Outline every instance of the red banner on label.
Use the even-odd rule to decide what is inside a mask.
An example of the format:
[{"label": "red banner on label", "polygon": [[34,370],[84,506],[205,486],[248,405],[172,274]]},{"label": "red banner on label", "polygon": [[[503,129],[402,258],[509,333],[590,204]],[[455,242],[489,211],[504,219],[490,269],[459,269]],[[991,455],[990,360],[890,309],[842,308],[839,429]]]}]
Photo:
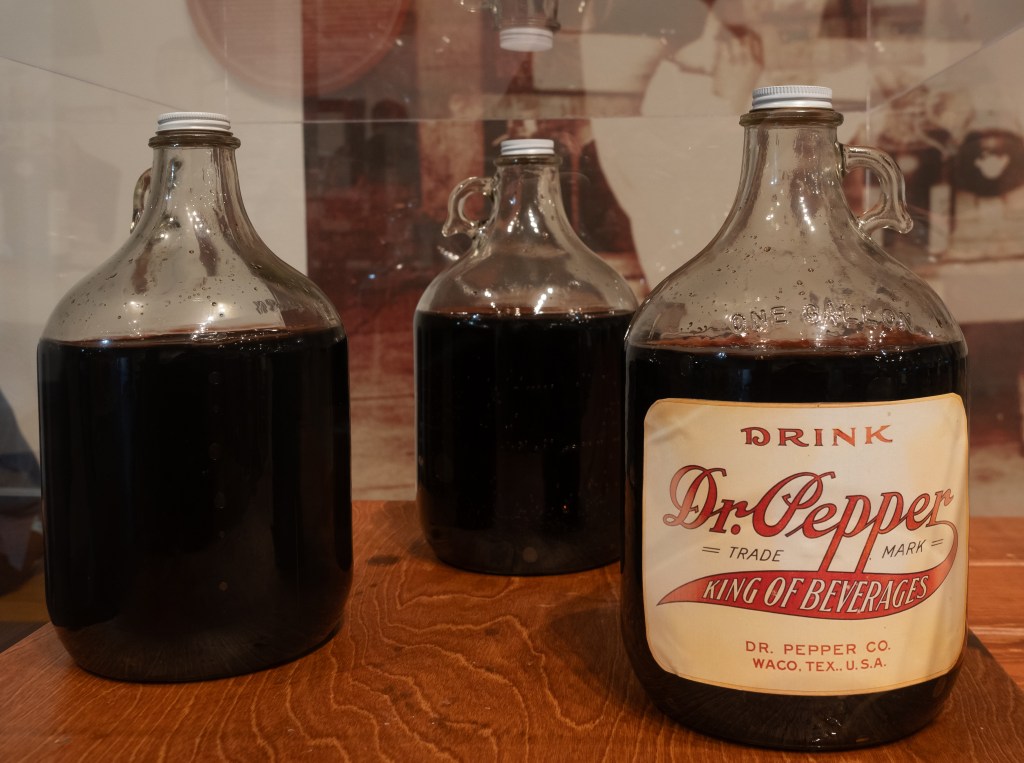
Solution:
[{"label": "red banner on label", "polygon": [[862,620],[887,616],[908,610],[922,603],[938,590],[951,570],[957,551],[957,539],[954,533],[952,548],[944,561],[930,569],[909,573],[838,572],[789,570],[783,571],[745,571],[721,573],[696,579],[674,589],[659,601],[659,605],[680,602],[706,603],[757,611],[823,619],[846,620]]}]

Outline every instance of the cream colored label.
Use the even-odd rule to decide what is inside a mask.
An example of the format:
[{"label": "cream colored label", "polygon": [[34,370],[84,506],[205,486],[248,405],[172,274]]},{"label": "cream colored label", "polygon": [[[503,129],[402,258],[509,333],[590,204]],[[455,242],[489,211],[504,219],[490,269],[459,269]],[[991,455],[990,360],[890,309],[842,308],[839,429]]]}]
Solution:
[{"label": "cream colored label", "polygon": [[800,694],[865,693],[912,684],[947,672],[959,657],[965,637],[968,502],[967,489],[967,422],[961,397],[953,394],[887,403],[801,405],[729,403],[675,399],[657,400],[645,418],[642,535],[643,590],[648,642],[653,656],[665,671],[703,683],[764,692]]}]

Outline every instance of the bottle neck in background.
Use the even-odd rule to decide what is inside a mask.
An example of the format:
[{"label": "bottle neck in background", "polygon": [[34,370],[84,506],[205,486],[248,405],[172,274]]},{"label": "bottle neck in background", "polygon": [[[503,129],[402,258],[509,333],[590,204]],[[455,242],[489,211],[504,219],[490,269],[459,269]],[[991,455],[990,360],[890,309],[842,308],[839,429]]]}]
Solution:
[{"label": "bottle neck in background", "polygon": [[556,244],[566,235],[575,236],[565,214],[561,192],[559,173],[559,161],[555,156],[529,159],[498,159],[493,211],[489,231],[492,242],[516,239],[528,239],[535,243],[545,242]]}]

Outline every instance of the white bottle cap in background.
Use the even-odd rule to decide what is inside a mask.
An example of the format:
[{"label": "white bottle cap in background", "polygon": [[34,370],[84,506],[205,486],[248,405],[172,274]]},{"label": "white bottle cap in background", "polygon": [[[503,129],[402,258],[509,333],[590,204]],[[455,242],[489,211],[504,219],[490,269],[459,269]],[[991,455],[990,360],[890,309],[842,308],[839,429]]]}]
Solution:
[{"label": "white bottle cap in background", "polygon": [[523,26],[521,27],[509,27],[500,29],[499,36],[499,44],[502,49],[523,52],[541,52],[551,50],[553,46],[553,33],[551,29],[540,27]]},{"label": "white bottle cap in background", "polygon": [[501,142],[501,156],[542,156],[554,154],[554,141],[547,139],[514,139]]},{"label": "white bottle cap in background", "polygon": [[169,112],[159,116],[157,122],[157,132],[176,130],[198,130],[207,131],[230,132],[230,121],[228,117],[222,114],[207,112]]},{"label": "white bottle cap in background", "polygon": [[753,92],[751,110],[756,110],[774,108],[811,108],[832,109],[832,90],[827,87],[804,85],[782,85],[757,88]]}]

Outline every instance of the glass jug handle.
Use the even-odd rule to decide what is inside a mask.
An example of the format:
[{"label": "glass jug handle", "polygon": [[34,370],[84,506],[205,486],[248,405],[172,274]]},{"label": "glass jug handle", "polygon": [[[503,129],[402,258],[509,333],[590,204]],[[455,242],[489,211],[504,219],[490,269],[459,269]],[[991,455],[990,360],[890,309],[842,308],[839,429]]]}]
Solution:
[{"label": "glass jug handle", "polygon": [[458,184],[452,192],[449,198],[448,209],[448,217],[442,229],[442,233],[446,238],[462,232],[474,238],[479,232],[487,220],[473,220],[466,216],[465,209],[465,204],[468,199],[475,194],[482,195],[493,201],[494,182],[492,178],[472,177]]},{"label": "glass jug handle", "polygon": [[129,232],[133,231],[142,215],[145,206],[146,198],[151,185],[151,168],[147,168],[139,177],[135,186],[133,197],[133,201],[132,220],[130,225]]},{"label": "glass jug handle", "polygon": [[879,150],[859,146],[841,145],[844,174],[853,168],[862,167],[875,173],[879,180],[881,199],[877,204],[857,218],[859,230],[867,235],[879,228],[886,227],[905,234],[911,230],[913,223],[906,206],[905,187],[904,177],[898,166],[891,156]]}]

